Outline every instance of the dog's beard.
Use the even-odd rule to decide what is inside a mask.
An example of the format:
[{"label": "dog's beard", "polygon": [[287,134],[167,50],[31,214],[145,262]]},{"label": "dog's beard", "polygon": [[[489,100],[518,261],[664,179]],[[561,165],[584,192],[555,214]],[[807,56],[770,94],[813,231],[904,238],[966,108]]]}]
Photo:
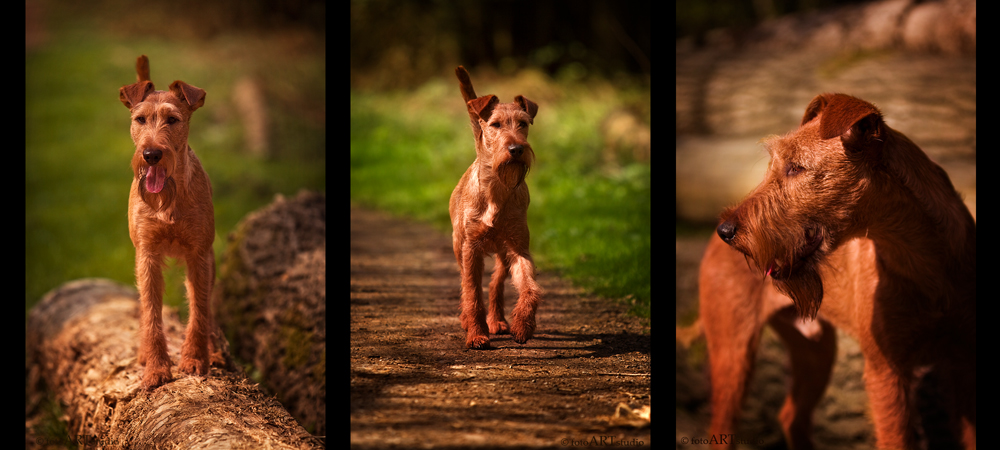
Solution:
[{"label": "dog's beard", "polygon": [[800,316],[811,319],[815,319],[818,313],[823,296],[823,290],[822,279],[817,270],[813,267],[808,267],[798,271],[792,276],[786,279],[777,280],[772,278],[773,284],[778,291],[790,297],[793,301]]},{"label": "dog's beard", "polygon": [[[138,184],[139,195],[143,202],[150,206],[154,211],[158,212],[164,210],[172,204],[176,196],[176,183],[173,177],[167,175],[164,180],[155,182],[148,180],[149,169],[141,172]],[[153,185],[155,187],[162,183],[162,189],[155,193],[150,191],[147,185]]]},{"label": "dog's beard", "polygon": [[[807,226],[799,233],[790,236],[787,230],[758,225],[754,227],[755,242],[750,242],[748,232],[738,233],[736,238],[730,245],[754,262],[762,277],[770,277],[776,289],[792,299],[800,317],[816,319],[823,297],[823,286],[819,267],[824,264],[827,247],[831,242],[824,228],[816,225]],[[731,208],[723,213],[723,220],[729,220],[734,212]],[[751,217],[757,217],[764,215],[751,210]],[[760,203],[749,203],[748,208],[759,207]]]},{"label": "dog's beard", "polygon": [[[822,278],[817,267],[822,264],[822,258],[811,252],[809,258],[798,258],[793,254],[780,259],[771,254],[756,260],[772,261],[767,265],[755,264],[764,277],[770,277],[776,289],[783,294],[791,298],[800,316],[804,318],[815,319],[821,304],[823,296],[823,289]],[[779,266],[777,261],[785,261]]]},{"label": "dog's beard", "polygon": [[499,152],[492,155],[492,159],[488,161],[488,170],[492,170],[497,182],[512,191],[522,185],[530,168],[534,161],[534,154],[529,145],[523,145],[523,153],[516,156],[512,155],[505,151]]},{"label": "dog's beard", "polygon": [[529,166],[521,162],[509,161],[498,166],[496,172],[499,182],[505,186],[511,189],[517,188],[522,183],[523,183],[529,170]]},{"label": "dog's beard", "polygon": [[801,317],[815,318],[820,307],[823,296],[822,278],[819,272],[819,266],[824,264],[826,252],[823,247],[831,242],[823,228],[814,225],[805,227],[803,231],[797,234],[798,239],[793,240],[792,245],[785,255],[767,254],[762,261],[772,261],[766,271],[771,276],[775,286],[778,290],[792,299]]}]

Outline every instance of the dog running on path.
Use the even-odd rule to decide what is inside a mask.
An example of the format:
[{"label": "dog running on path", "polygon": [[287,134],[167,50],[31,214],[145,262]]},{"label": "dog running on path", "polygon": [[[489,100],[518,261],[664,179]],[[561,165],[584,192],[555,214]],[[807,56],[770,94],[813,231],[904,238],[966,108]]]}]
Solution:
[{"label": "dog running on path", "polygon": [[[460,83],[460,89],[470,117],[476,148],[476,159],[465,173],[452,193],[449,208],[453,229],[453,248],[461,273],[461,323],[466,332],[466,347],[474,349],[490,348],[489,334],[512,334],[515,341],[521,345],[532,337],[536,326],[535,315],[542,291],[535,281],[535,268],[529,250],[529,232],[527,222],[529,195],[525,177],[534,161],[534,153],[527,141],[528,129],[538,111],[537,104],[519,95],[510,103],[500,103],[496,96],[489,95],[477,98],[467,71],[460,65],[455,71]],[[488,316],[481,301],[483,258],[489,253],[495,254],[495,267],[490,286],[489,296],[490,306]],[[503,302],[504,281],[509,273],[520,295],[509,325],[505,318]]]}]

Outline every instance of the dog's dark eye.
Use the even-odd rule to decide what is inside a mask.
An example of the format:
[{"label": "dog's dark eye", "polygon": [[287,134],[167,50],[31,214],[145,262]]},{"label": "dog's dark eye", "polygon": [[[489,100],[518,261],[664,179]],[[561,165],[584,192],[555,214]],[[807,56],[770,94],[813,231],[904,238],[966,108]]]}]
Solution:
[{"label": "dog's dark eye", "polygon": [[167,119],[167,123],[170,124],[174,124],[178,122],[180,120],[174,117],[170,117]]},{"label": "dog's dark eye", "polygon": [[520,121],[518,124],[519,128],[526,128],[527,126],[527,122],[523,121]]},{"label": "dog's dark eye", "polygon": [[491,125],[490,126],[494,128],[500,128],[503,126],[498,122],[493,122],[489,124]]},{"label": "dog's dark eye", "polygon": [[789,164],[787,168],[786,175],[787,176],[794,176],[802,172],[804,169],[803,167],[795,164]]},{"label": "dog's dark eye", "polygon": [[139,123],[140,124],[144,124],[146,123],[146,119],[144,116],[140,116],[135,118],[135,121]]}]

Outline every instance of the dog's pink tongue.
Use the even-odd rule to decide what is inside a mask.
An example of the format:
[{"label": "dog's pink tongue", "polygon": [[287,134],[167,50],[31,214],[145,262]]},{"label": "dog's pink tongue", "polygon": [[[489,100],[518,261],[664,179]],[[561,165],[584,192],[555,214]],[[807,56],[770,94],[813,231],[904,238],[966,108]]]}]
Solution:
[{"label": "dog's pink tongue", "polygon": [[146,190],[153,193],[159,193],[164,187],[166,175],[164,168],[157,166],[149,166],[146,177]]}]

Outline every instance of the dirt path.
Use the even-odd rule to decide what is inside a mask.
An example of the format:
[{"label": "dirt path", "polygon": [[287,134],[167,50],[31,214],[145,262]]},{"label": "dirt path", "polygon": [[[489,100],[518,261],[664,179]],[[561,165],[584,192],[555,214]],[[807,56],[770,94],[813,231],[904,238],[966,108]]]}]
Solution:
[{"label": "dirt path", "polygon": [[[490,337],[495,350],[467,351],[458,317],[459,277],[449,237],[423,224],[395,219],[382,213],[351,208],[351,442],[353,448],[413,448],[472,447],[563,448],[608,446],[649,447],[650,427],[629,425],[627,420],[612,418],[620,402],[634,409],[650,405],[650,330],[636,319],[623,314],[624,307],[607,300],[588,297],[551,273],[539,273],[538,282],[546,292],[538,312],[536,336],[522,347],[508,336]],[[516,300],[516,291],[507,280],[506,299],[508,318]],[[488,259],[485,277],[493,272]]]}]

